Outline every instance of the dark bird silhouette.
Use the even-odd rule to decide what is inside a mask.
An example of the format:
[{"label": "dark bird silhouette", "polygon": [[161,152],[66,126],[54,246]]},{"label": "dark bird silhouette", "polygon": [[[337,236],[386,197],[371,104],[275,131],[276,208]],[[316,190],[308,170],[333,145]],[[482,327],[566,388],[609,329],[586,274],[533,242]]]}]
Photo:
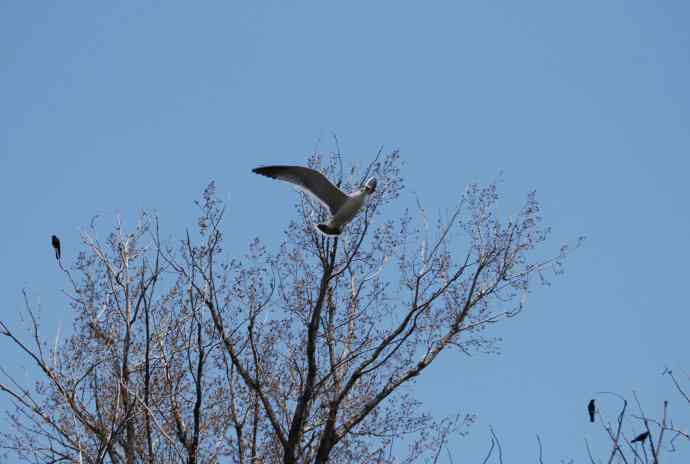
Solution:
[{"label": "dark bird silhouette", "polygon": [[588,404],[588,411],[590,419],[590,423],[595,421],[595,414],[596,410],[595,401],[593,398]]},{"label": "dark bird silhouette", "polygon": [[648,431],[642,433],[632,440],[631,443],[640,442],[644,442],[648,437],[649,436],[649,432]]},{"label": "dark bird silhouette", "polygon": [[61,254],[61,250],[60,241],[57,236],[53,235],[52,236],[51,242],[55,251],[55,255],[57,260],[60,260]]}]

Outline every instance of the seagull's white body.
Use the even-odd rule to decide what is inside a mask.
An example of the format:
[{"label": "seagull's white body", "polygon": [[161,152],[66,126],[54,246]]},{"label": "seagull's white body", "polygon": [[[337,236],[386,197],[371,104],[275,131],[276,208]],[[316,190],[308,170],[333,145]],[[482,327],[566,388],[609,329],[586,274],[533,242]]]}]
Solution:
[{"label": "seagull's white body", "polygon": [[324,175],[315,170],[299,166],[267,166],[253,169],[255,173],[291,183],[312,196],[330,211],[331,217],[328,223],[316,224],[317,230],[326,235],[339,235],[345,225],[354,219],[364,204],[367,196],[374,192],[376,187],[376,179],[370,178],[363,187],[348,195],[343,192],[329,181]]},{"label": "seagull's white body", "polygon": [[364,189],[361,189],[349,195],[347,200],[343,204],[336,214],[332,216],[327,225],[331,228],[340,229],[351,221],[355,217],[362,207],[368,194]]}]

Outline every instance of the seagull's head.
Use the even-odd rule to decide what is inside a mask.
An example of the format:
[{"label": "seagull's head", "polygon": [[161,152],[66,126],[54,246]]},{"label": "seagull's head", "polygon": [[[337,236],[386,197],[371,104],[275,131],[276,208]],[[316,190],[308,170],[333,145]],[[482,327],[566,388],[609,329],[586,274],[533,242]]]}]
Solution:
[{"label": "seagull's head", "polygon": [[368,194],[372,194],[376,189],[376,187],[377,183],[376,178],[371,178],[365,183],[364,187],[364,191]]}]

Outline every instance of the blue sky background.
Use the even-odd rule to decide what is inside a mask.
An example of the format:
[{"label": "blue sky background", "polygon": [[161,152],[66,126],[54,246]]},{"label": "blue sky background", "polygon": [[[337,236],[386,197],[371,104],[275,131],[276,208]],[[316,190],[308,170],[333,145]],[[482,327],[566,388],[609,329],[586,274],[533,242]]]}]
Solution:
[{"label": "blue sky background", "polygon": [[[64,260],[70,264],[80,249],[78,233],[98,213],[104,230],[119,212],[129,222],[141,208],[158,210],[165,235],[180,235],[195,219],[194,201],[212,178],[229,205],[225,226],[233,240],[227,251],[241,255],[254,235],[274,245],[292,214],[293,195],[285,185],[270,185],[249,171],[259,164],[303,163],[320,139],[325,151],[332,149],[330,133],[337,132],[347,162],[367,163],[381,146],[401,149],[407,186],[399,207],[413,206],[416,194],[431,212],[452,207],[468,182],[489,182],[503,172],[502,195],[510,205],[535,188],[553,233],[546,247],[555,252],[563,242],[585,234],[588,240],[567,262],[566,275],[534,293],[524,314],[493,329],[504,339],[499,356],[446,354],[417,383],[418,395],[433,413],[470,412],[480,414],[468,437],[451,441],[456,462],[480,462],[488,448],[490,424],[501,438],[506,463],[537,460],[536,433],[542,435],[545,462],[571,458],[586,463],[585,438],[600,457],[608,451],[603,431],[587,422],[585,405],[596,391],[638,392],[648,415],[658,414],[663,400],[669,398],[671,415],[679,424],[690,425],[689,410],[661,372],[668,366],[687,379],[690,319],[686,290],[690,257],[689,165],[690,130],[690,3],[679,1],[495,1],[479,2],[296,2],[292,1],[124,2],[0,2],[0,194],[3,220],[0,235],[2,319],[17,327],[23,286],[43,307],[46,335],[71,325],[72,314],[60,292],[68,284],[56,265],[48,240],[53,232],[62,238]],[[29,382],[35,371],[2,340],[2,365]],[[602,396],[602,407],[611,419],[618,409],[616,401]],[[688,445],[666,462],[689,462]],[[632,421],[624,429],[629,436],[642,430]]]}]

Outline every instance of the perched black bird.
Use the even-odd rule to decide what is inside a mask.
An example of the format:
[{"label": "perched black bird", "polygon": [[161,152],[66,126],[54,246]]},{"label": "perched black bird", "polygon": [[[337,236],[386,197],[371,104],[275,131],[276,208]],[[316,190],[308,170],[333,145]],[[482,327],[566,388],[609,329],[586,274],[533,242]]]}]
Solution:
[{"label": "perched black bird", "polygon": [[588,405],[588,411],[590,419],[590,423],[595,421],[595,414],[596,410],[595,401],[594,399],[591,399]]},{"label": "perched black bird", "polygon": [[648,437],[649,436],[649,432],[648,431],[642,433],[632,440],[631,443],[640,442],[644,442]]},{"label": "perched black bird", "polygon": [[51,242],[55,251],[55,255],[57,260],[59,260],[61,256],[60,240],[59,240],[57,236],[53,235],[52,236]]}]

